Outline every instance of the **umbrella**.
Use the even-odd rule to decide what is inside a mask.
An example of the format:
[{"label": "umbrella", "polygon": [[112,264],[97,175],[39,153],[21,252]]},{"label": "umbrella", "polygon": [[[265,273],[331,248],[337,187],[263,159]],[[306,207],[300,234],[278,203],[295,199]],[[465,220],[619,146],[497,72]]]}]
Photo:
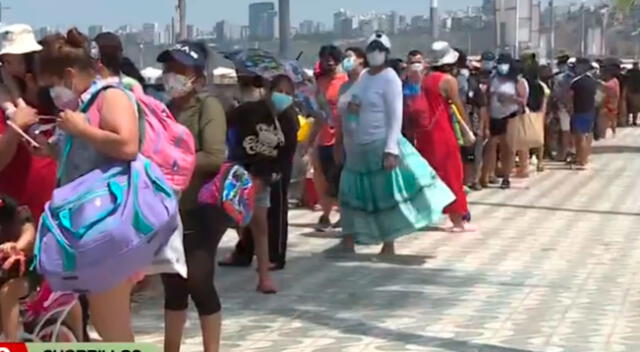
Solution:
[{"label": "umbrella", "polygon": [[238,71],[258,75],[267,79],[270,79],[281,74],[285,74],[285,69],[283,63],[278,60],[274,55],[267,51],[255,48],[249,48],[251,49],[246,49],[223,53],[224,57],[233,63]]}]

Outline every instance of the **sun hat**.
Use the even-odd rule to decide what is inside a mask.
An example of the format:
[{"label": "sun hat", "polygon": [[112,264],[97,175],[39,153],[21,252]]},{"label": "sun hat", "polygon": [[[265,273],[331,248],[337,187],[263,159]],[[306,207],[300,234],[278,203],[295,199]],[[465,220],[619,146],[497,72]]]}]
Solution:
[{"label": "sun hat", "polygon": [[431,49],[431,66],[438,67],[436,66],[451,65],[456,64],[460,55],[456,50],[452,48],[448,42],[442,41],[437,41],[432,44]]},{"label": "sun hat", "polygon": [[23,24],[13,24],[15,25],[10,25],[0,28],[0,34],[2,41],[0,47],[0,55],[11,54],[20,55],[40,51],[43,49],[36,40],[33,30],[29,25]]}]

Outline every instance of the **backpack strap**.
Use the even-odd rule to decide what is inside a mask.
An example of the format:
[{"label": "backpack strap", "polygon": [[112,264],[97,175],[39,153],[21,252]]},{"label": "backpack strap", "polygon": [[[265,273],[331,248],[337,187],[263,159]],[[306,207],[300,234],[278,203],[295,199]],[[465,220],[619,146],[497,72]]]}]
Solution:
[{"label": "backpack strap", "polygon": [[[57,178],[57,183],[59,186],[65,171],[67,160],[73,146],[73,136],[66,134],[63,149],[58,165]],[[109,89],[118,88],[117,86],[111,85],[105,85],[96,90],[81,106],[79,110],[82,113],[86,114],[97,100],[101,93]]]}]

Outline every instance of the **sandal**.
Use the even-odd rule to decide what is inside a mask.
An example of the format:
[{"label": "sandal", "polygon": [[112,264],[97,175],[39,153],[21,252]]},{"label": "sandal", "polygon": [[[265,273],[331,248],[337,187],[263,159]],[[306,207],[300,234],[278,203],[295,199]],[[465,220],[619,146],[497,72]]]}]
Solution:
[{"label": "sandal", "polygon": [[251,264],[251,260],[243,259],[240,258],[236,255],[232,253],[226,258],[220,261],[218,261],[218,265],[222,267],[249,267]]}]

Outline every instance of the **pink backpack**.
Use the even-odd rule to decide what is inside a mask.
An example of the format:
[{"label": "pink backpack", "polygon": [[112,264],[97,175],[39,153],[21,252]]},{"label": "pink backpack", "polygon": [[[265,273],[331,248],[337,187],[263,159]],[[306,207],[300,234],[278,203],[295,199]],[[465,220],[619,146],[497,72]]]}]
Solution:
[{"label": "pink backpack", "polygon": [[167,183],[175,189],[181,191],[187,188],[194,172],[196,156],[194,138],[191,132],[176,120],[165,104],[144,93],[141,86],[135,86],[130,89],[138,104],[139,113],[144,115],[144,133],[140,153],[156,164],[164,175]]}]

